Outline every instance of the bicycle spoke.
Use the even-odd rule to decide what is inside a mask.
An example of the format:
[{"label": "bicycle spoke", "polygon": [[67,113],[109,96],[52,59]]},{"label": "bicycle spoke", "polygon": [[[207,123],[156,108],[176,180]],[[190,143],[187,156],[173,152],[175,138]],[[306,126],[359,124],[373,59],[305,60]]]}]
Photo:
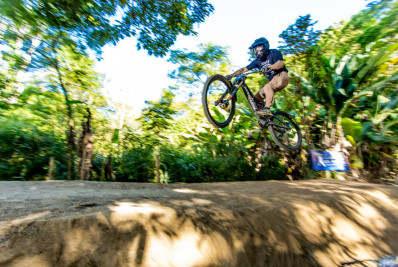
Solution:
[{"label": "bicycle spoke", "polygon": [[293,120],[287,113],[281,112],[276,112],[272,118],[272,122],[269,127],[271,134],[278,145],[289,150],[297,149],[301,144],[301,133],[298,127]]},{"label": "bicycle spoke", "polygon": [[210,78],[206,83],[203,93],[202,100],[204,110],[207,117],[212,124],[217,127],[223,127],[227,126],[232,119],[235,112],[235,103],[233,99],[228,100],[229,92],[230,92],[229,88],[230,86],[223,76],[219,75],[215,75]]}]

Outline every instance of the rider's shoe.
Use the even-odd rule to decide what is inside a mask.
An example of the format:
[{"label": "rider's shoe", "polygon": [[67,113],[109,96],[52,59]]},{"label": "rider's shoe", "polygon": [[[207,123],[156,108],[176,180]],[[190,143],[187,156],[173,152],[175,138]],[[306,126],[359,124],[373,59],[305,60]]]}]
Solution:
[{"label": "rider's shoe", "polygon": [[260,116],[261,118],[262,116],[271,117],[273,115],[269,108],[265,108],[267,107],[263,108],[262,110],[256,111],[256,115]]}]

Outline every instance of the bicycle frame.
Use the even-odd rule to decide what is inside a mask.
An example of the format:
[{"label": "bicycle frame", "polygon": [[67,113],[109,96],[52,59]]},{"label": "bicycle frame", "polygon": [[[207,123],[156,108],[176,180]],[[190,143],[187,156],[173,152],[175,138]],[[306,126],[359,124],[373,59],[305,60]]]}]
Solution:
[{"label": "bicycle frame", "polygon": [[241,86],[246,98],[247,99],[252,110],[255,114],[255,111],[257,111],[257,106],[254,101],[254,95],[249,88],[245,83],[244,81]]},{"label": "bicycle frame", "polygon": [[257,108],[257,106],[254,101],[254,95],[247,85],[246,84],[244,80],[243,83],[237,88],[241,87],[247,100],[253,112],[257,118],[259,123],[260,127],[266,127],[271,124],[274,125],[276,125],[268,118],[261,118],[256,114]]},{"label": "bicycle frame", "polygon": [[[265,127],[270,124],[274,124],[269,118],[265,118],[265,119],[259,117],[255,112],[259,109],[258,108],[254,100],[254,95],[247,85],[246,85],[245,81],[248,75],[260,72],[258,70],[254,69],[254,70],[247,73],[241,75],[236,78],[240,80],[241,81],[237,84],[236,85],[234,81],[233,88],[232,86],[233,90],[228,98],[228,101],[234,97],[236,97],[236,93],[241,87],[247,100],[253,112],[257,118],[261,127]],[[227,92],[220,98],[223,99]]]},{"label": "bicycle frame", "polygon": [[246,84],[245,81],[248,75],[260,72],[258,70],[254,70],[245,74],[240,75],[241,78],[239,79],[238,77],[236,78],[240,80],[241,79],[240,83],[233,86],[233,91],[229,97],[228,100],[235,96],[240,87],[242,87],[242,89],[246,98],[248,101],[251,108],[254,113],[257,111],[257,106],[254,101],[254,95]]},{"label": "bicycle frame", "polygon": [[[261,127],[265,127],[269,125],[273,125],[278,127],[278,128],[282,130],[274,129],[282,133],[286,131],[284,130],[289,130],[292,128],[284,122],[277,118],[276,119],[284,125],[275,124],[270,118],[261,118],[256,114],[257,108],[257,106],[254,100],[254,95],[247,85],[246,85],[245,81],[248,75],[256,73],[258,73],[258,70],[254,70],[252,71],[241,75],[241,79],[240,83],[234,86],[233,87],[233,91],[229,97],[228,96],[228,101],[234,97],[241,86],[247,100],[248,100],[250,106],[253,112],[259,121],[259,123]],[[221,98],[222,100],[227,93],[227,92],[225,92]]]}]

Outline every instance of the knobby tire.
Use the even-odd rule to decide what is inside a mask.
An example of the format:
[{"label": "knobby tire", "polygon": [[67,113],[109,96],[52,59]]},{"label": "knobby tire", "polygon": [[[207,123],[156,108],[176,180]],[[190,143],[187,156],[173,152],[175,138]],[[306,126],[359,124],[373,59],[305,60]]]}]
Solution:
[{"label": "knobby tire", "polygon": [[229,93],[223,98],[225,99],[229,96],[232,91],[232,87],[229,81],[222,75],[217,74],[208,78],[204,86],[202,96],[202,104],[204,111],[206,117],[210,123],[214,126],[218,128],[223,128],[229,125],[232,120],[235,113],[235,108],[236,96],[229,100],[230,108],[228,118],[224,121],[219,121],[215,118],[216,115],[213,116],[210,109],[212,108],[212,103],[209,103],[208,99],[208,95],[210,94],[211,87],[213,83],[217,82],[221,82],[225,88],[227,88]]},{"label": "knobby tire", "polygon": [[277,126],[272,125],[272,124],[268,125],[268,129],[273,139],[277,145],[286,150],[291,151],[298,149],[301,145],[302,141],[302,135],[300,129],[295,121],[288,113],[281,111],[276,111],[273,115],[272,121],[277,123],[281,123],[276,119],[279,118],[285,118],[288,122],[290,126],[294,130],[296,131],[297,135],[297,142],[291,146],[288,145],[290,144],[286,144],[280,140],[280,138],[276,135],[281,135]]}]

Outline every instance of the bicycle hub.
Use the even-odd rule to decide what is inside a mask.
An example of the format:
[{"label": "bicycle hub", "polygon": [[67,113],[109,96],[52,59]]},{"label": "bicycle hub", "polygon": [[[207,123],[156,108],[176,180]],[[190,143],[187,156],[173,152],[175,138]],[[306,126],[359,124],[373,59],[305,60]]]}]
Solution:
[{"label": "bicycle hub", "polygon": [[229,106],[228,100],[224,100],[220,105],[221,108],[224,109],[228,107],[228,104]]}]

